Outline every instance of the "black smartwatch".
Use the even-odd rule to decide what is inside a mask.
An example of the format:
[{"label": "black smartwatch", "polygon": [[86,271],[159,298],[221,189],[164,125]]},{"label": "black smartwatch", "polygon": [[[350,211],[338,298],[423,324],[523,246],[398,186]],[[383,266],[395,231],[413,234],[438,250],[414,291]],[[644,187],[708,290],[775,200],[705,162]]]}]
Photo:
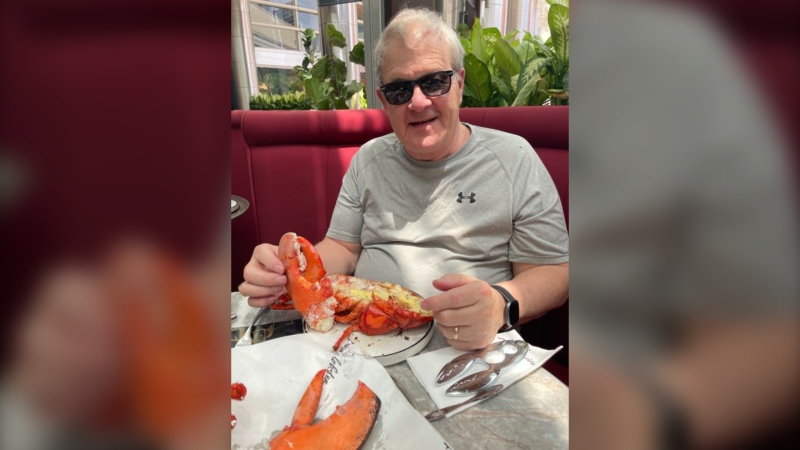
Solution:
[{"label": "black smartwatch", "polygon": [[511,330],[519,322],[519,302],[504,288],[497,285],[491,285],[491,287],[499,292],[503,297],[505,301],[504,318],[505,324],[497,332],[505,332]]}]

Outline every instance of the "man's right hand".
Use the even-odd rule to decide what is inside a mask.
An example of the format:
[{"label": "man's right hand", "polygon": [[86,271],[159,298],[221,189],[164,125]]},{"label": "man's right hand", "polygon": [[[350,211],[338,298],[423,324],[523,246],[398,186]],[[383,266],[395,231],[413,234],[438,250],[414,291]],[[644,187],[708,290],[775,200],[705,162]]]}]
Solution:
[{"label": "man's right hand", "polygon": [[270,244],[261,244],[255,247],[252,258],[244,268],[244,282],[239,285],[239,292],[243,295],[248,297],[248,304],[252,307],[265,307],[275,302],[284,291],[284,287],[287,281],[284,266],[278,257],[278,247]]}]

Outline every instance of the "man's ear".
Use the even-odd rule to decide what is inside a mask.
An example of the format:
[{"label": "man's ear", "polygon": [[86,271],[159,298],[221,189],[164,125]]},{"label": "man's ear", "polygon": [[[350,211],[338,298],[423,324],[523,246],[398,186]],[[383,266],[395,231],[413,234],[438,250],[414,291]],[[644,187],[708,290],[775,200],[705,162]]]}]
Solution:
[{"label": "man's ear", "polygon": [[376,88],[375,91],[376,91],[376,95],[381,102],[385,111],[388,107],[388,105],[379,88]]},{"label": "man's ear", "polygon": [[458,74],[458,85],[461,90],[463,90],[465,77],[465,68],[462,67],[459,71]]}]

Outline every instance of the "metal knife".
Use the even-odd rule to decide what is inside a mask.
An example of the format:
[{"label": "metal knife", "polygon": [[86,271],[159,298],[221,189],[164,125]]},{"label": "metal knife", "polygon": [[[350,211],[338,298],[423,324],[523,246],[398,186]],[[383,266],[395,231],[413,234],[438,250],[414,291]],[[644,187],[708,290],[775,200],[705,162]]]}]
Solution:
[{"label": "metal knife", "polygon": [[425,416],[426,420],[432,422],[440,419],[446,417],[447,414],[468,405],[481,402],[498,394],[506,387],[502,384],[498,384],[480,392],[471,398],[463,402],[434,411]]}]

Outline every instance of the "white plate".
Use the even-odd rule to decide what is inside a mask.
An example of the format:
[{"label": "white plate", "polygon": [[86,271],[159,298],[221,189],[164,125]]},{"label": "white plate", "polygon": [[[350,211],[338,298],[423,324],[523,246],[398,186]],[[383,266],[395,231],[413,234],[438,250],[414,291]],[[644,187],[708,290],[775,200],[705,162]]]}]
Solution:
[{"label": "white plate", "polygon": [[[388,366],[402,362],[418,353],[426,346],[433,336],[433,321],[420,327],[402,331],[394,331],[384,335],[370,336],[356,331],[351,334],[349,338],[364,351],[377,360],[384,366]],[[349,325],[335,323],[333,328],[324,334],[304,325],[307,333],[320,343],[332,347]]]}]

